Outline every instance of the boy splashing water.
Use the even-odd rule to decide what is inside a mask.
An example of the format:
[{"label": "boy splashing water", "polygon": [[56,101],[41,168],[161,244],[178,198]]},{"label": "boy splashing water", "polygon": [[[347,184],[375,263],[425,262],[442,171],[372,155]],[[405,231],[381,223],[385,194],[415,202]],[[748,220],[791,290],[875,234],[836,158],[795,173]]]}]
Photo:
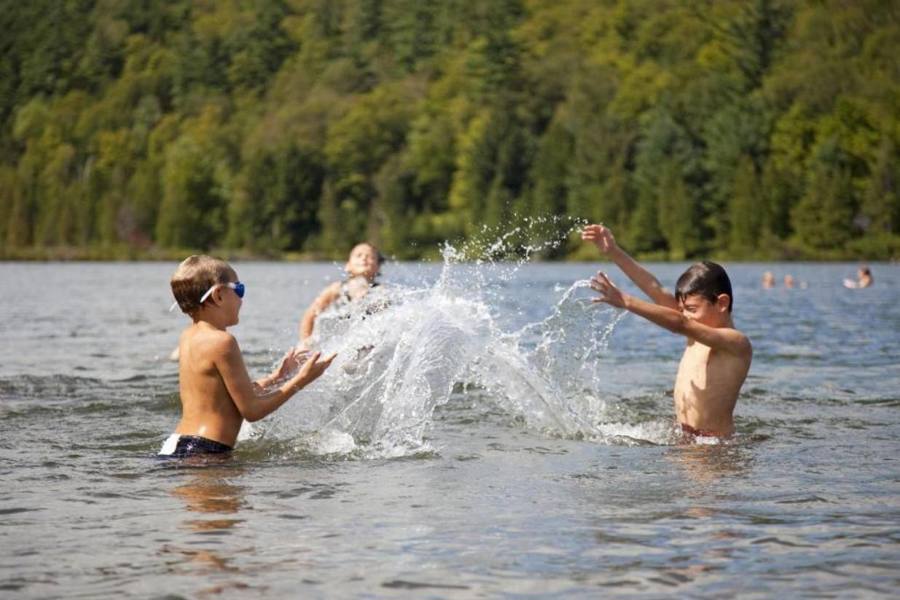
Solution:
[{"label": "boy splashing water", "polygon": [[178,306],[193,319],[182,334],[179,343],[179,389],[182,407],[182,416],[174,433],[164,443],[159,455],[181,458],[194,455],[228,453],[235,444],[243,420],[256,421],[273,412],[297,392],[319,377],[333,361],[334,354],[322,361],[318,352],[308,356],[291,349],[272,374],[257,381],[251,381],[236,339],[225,329],[237,324],[245,288],[230,265],[221,260],[202,255],[195,255],[183,260],[172,277],[171,287]]},{"label": "boy splashing water", "polygon": [[664,289],[658,280],[617,245],[611,231],[602,225],[590,225],[582,231],[582,239],[592,242],[622,270],[653,302],[647,302],[621,292],[602,271],[591,279],[591,288],[601,295],[595,302],[604,302],[630,311],[674,333],[686,336],[687,345],[678,368],[674,390],[675,411],[682,431],[690,437],[703,436],[727,437],[734,432],[733,413],[740,389],[748,373],[752,358],[752,347],[748,338],[734,327],[731,314],[733,302],[731,283],[725,270],[717,264],[707,261],[694,264],[678,279],[675,296]]}]

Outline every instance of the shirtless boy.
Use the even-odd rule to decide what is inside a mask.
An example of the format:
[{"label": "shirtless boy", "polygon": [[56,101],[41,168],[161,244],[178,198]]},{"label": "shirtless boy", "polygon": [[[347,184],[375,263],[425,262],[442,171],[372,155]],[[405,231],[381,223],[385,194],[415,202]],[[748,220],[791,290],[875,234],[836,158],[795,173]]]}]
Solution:
[{"label": "shirtless boy", "polygon": [[375,280],[378,275],[384,259],[378,250],[372,245],[368,243],[360,243],[353,247],[344,268],[348,276],[346,280],[333,283],[324,289],[308,308],[301,319],[299,330],[300,343],[304,346],[308,338],[312,336],[317,317],[329,307],[336,304],[353,302],[365,296],[371,288],[378,285]]},{"label": "shirtless boy", "polygon": [[733,411],[742,385],[748,373],[752,357],[752,347],[749,339],[734,327],[731,314],[733,298],[730,281],[723,267],[708,261],[693,264],[677,281],[675,296],[664,289],[658,280],[617,245],[611,231],[604,226],[595,224],[584,228],[581,239],[592,242],[622,270],[654,302],[648,302],[621,292],[602,271],[591,279],[591,287],[601,295],[595,301],[626,309],[674,333],[687,337],[687,345],[678,369],[674,390],[675,411],[682,431],[690,437],[701,436],[727,437],[734,432]]},{"label": "shirtless boy", "polygon": [[224,261],[204,255],[195,255],[183,260],[172,277],[171,287],[179,308],[193,319],[182,334],[179,343],[179,388],[182,406],[182,416],[173,434],[166,440],[159,455],[179,458],[201,454],[219,454],[231,451],[235,444],[243,420],[256,421],[275,411],[298,391],[319,377],[333,361],[334,354],[322,361],[318,352],[308,356],[293,350],[287,354],[273,373],[257,381],[251,381],[236,340],[226,329],[237,324],[245,288],[232,268]]}]

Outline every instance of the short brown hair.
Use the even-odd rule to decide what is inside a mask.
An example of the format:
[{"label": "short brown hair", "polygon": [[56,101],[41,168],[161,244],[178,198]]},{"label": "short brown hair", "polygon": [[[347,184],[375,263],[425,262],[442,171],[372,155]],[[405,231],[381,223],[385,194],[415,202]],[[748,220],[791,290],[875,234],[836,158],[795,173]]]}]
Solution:
[{"label": "short brown hair", "polygon": [[180,309],[187,314],[191,314],[200,308],[200,299],[205,292],[215,285],[238,279],[236,273],[228,263],[220,259],[204,255],[192,255],[180,263],[170,281],[171,289]]},{"label": "short brown hair", "polygon": [[728,312],[732,312],[733,302],[733,295],[731,282],[724,268],[719,264],[709,261],[702,261],[692,265],[680,276],[676,284],[675,299],[680,302],[690,295],[699,295],[713,303],[717,300],[718,295],[725,294],[729,297]]}]

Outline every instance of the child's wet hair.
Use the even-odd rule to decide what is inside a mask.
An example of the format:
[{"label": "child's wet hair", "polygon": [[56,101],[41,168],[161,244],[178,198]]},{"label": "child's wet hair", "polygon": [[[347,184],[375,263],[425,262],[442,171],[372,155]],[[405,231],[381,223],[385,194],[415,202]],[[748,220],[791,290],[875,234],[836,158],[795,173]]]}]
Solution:
[{"label": "child's wet hair", "polygon": [[191,314],[200,308],[200,299],[205,292],[215,285],[237,280],[236,272],[228,263],[220,259],[205,255],[193,255],[181,262],[170,280],[171,289],[180,309],[185,313]]},{"label": "child's wet hair", "polygon": [[675,298],[680,302],[690,295],[699,295],[715,304],[720,294],[727,294],[729,298],[728,312],[731,312],[733,307],[733,295],[731,282],[724,268],[719,264],[709,261],[702,261],[692,265],[680,276],[676,284]]}]

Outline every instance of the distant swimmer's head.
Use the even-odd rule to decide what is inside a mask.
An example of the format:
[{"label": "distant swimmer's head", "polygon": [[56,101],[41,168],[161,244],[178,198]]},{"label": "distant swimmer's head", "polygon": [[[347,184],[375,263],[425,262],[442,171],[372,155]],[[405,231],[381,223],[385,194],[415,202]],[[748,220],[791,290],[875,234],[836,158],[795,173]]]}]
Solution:
[{"label": "distant swimmer's head", "polygon": [[376,247],[368,243],[361,243],[354,246],[349,255],[345,267],[345,271],[352,277],[362,276],[371,282],[379,275],[380,268],[384,261],[384,258]]},{"label": "distant swimmer's head", "polygon": [[874,280],[873,279],[872,273],[869,267],[865,265],[861,265],[858,271],[858,278],[857,287],[864,288],[868,287],[872,285]]},{"label": "distant swimmer's head", "polygon": [[225,261],[205,255],[192,255],[183,261],[178,267],[172,277],[170,283],[173,294],[180,309],[186,314],[193,315],[207,300],[216,289],[227,286],[233,290],[238,298],[243,298],[243,285],[238,280],[237,275],[233,268]]},{"label": "distant swimmer's head", "polygon": [[[716,263],[709,261],[702,261],[690,266],[677,280],[675,296],[677,301],[688,310],[697,310],[707,308],[724,313],[731,313],[733,304],[733,294],[730,280],[724,268]],[[706,301],[708,306],[699,306],[698,301]]]}]

